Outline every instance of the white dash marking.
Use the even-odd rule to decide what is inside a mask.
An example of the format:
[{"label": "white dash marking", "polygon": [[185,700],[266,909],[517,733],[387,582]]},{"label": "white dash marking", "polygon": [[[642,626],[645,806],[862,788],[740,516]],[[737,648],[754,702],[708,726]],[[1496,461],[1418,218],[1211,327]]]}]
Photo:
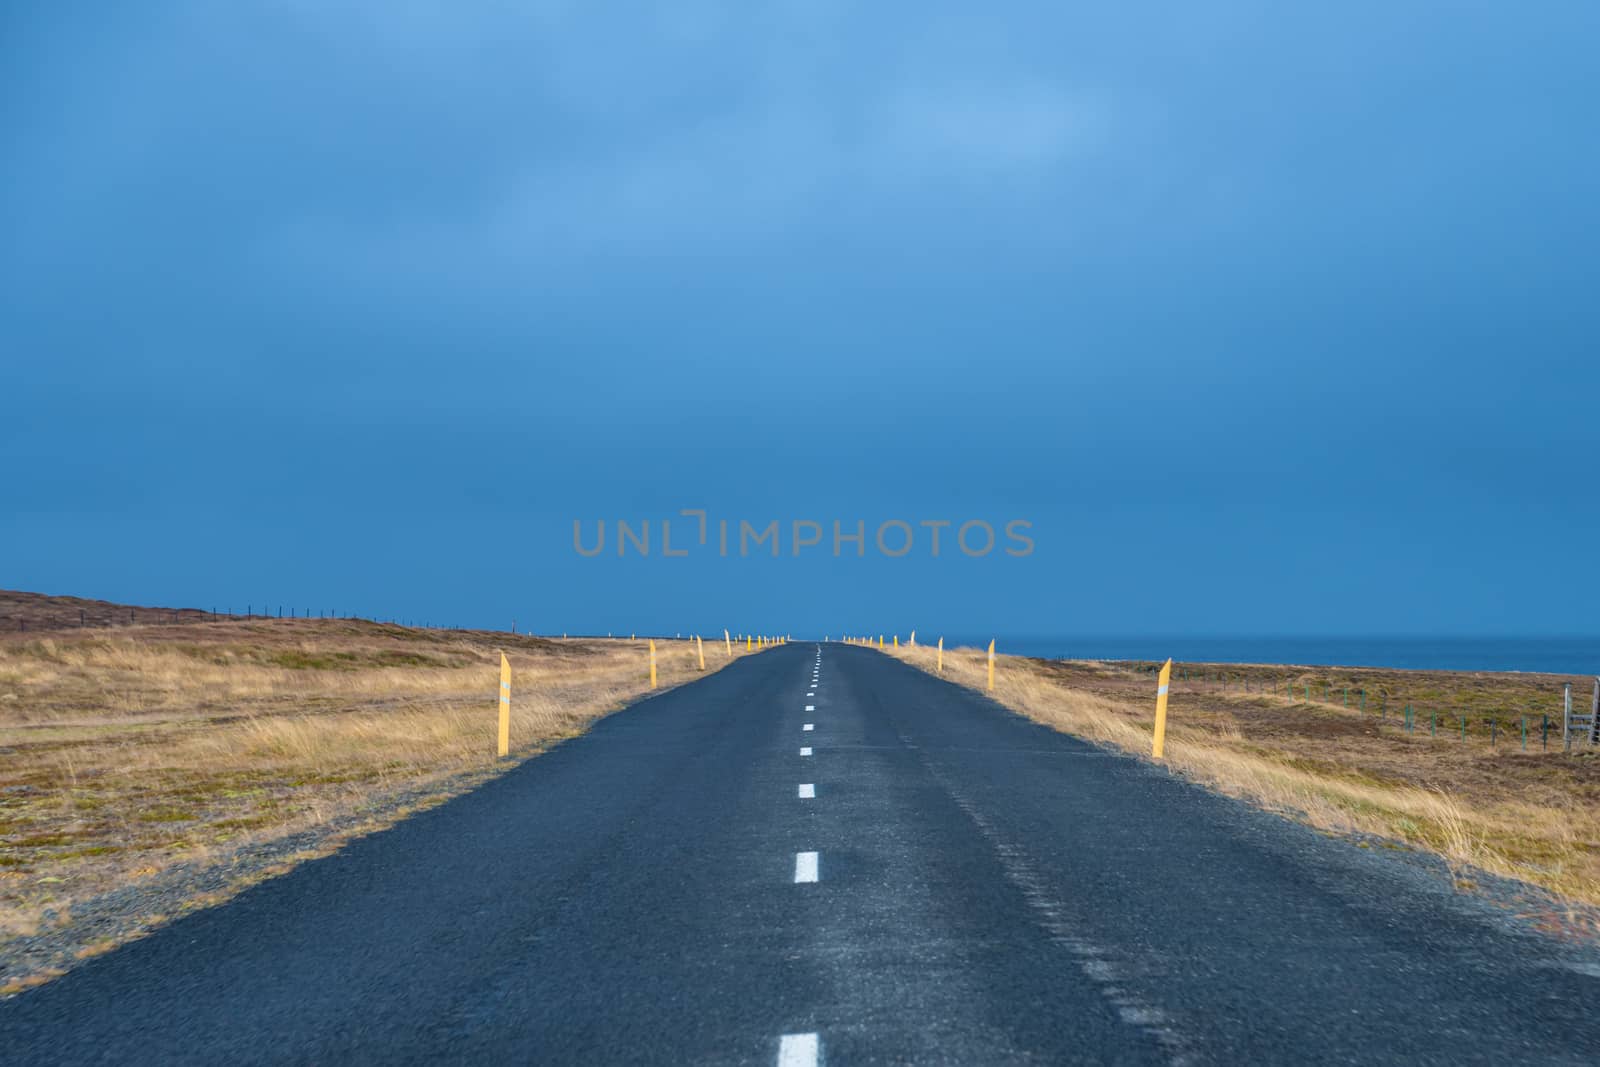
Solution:
[{"label": "white dash marking", "polygon": [[802,729],[804,732],[809,732],[814,730],[814,724],[810,723],[804,723]]},{"label": "white dash marking", "polygon": [[798,799],[815,799],[815,788],[814,784],[805,783],[798,785]]},{"label": "white dash marking", "polygon": [[813,749],[809,746],[801,747],[799,751],[800,756],[805,757],[809,757],[813,755]]},{"label": "white dash marking", "polygon": [[777,1067],[815,1067],[818,1062],[819,1048],[818,1034],[813,1033],[783,1035],[780,1040],[777,1062]]},{"label": "white dash marking", "polygon": [[806,711],[815,711],[815,705],[806,705],[805,708]]},{"label": "white dash marking", "polygon": [[796,853],[794,883],[814,883],[818,881],[818,853],[814,851]]}]

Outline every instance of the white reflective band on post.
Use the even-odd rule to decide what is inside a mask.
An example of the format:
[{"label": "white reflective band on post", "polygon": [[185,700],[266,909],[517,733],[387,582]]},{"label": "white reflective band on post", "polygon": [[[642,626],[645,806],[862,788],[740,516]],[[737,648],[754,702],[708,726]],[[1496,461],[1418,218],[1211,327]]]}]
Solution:
[{"label": "white reflective band on post", "polygon": [[1162,695],[1167,694],[1169,689],[1168,685],[1162,685],[1158,687],[1158,695]]}]

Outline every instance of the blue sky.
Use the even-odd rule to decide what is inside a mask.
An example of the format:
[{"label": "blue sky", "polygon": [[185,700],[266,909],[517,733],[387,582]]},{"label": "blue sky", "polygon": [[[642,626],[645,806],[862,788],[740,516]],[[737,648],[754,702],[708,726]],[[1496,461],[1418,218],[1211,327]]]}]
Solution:
[{"label": "blue sky", "polygon": [[[284,3],[37,4],[0,14],[0,385],[6,490],[0,520],[0,585],[156,604],[286,605],[545,631],[775,629],[1043,634],[1594,633],[1600,563],[1597,252],[1600,9],[1591,3],[1104,4]],[[749,522],[1030,521],[1032,554],[849,556],[636,558],[574,553],[572,523],[670,518],[686,507]]]}]

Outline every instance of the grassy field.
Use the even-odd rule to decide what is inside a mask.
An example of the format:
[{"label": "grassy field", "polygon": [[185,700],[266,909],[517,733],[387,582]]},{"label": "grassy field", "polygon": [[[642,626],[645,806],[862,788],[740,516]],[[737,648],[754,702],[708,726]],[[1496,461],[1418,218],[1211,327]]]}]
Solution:
[{"label": "grassy field", "polygon": [[[597,717],[648,691],[648,653],[644,640],[551,640],[500,633],[415,629],[356,620],[259,620],[19,632],[0,635],[0,942],[66,927],[77,903],[157,875],[171,865],[224,865],[242,847],[339,824],[375,827],[402,815],[393,798],[451,794],[505,764],[494,759],[499,655],[504,650],[513,665],[512,755],[522,757],[581,731]],[[667,687],[700,676],[692,642],[658,642],[660,683]],[[705,646],[708,670],[730,661],[720,641]]]},{"label": "grassy field", "polygon": [[[1600,750],[1582,744],[1566,755],[1561,746],[1560,694],[1563,682],[1573,682],[1575,704],[1587,705],[1593,680],[1546,675],[1257,666],[1177,665],[1170,701],[1166,760],[1175,770],[1214,788],[1336,832],[1356,832],[1432,850],[1449,860],[1465,888],[1475,868],[1533,883],[1571,900],[1600,905]],[[1003,656],[997,660],[995,699],[1048,726],[1147,757],[1150,751],[1155,691],[1154,665],[1062,662]],[[974,688],[985,686],[985,656],[979,649],[945,653],[944,678]],[[936,667],[933,649],[887,650],[926,670]],[[1553,719],[1549,751],[1541,748],[1540,715]],[[1528,749],[1521,748],[1521,718],[1530,715]],[[1404,727],[1403,708],[1416,707],[1410,733]],[[1438,734],[1430,732],[1434,712],[1439,714]]]}]

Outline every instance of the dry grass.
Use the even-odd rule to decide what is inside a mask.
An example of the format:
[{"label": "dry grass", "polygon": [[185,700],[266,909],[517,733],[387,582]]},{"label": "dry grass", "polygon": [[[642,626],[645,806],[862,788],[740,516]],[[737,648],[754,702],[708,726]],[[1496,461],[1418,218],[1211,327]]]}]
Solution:
[{"label": "dry grass", "polygon": [[[0,641],[0,941],[67,924],[75,903],[154,874],[175,862],[224,863],[241,845],[256,844],[370,813],[375,825],[395,817],[393,798],[424,788],[447,792],[494,772],[499,652],[505,650],[515,672],[511,732],[514,756],[529,756],[648,690],[647,650],[644,640],[548,640],[495,633],[423,630],[350,620],[261,620],[8,635]],[[700,675],[692,642],[659,641],[660,684],[669,687]],[[710,671],[729,662],[720,643],[705,646]]]},{"label": "dry grass", "polygon": [[[1362,682],[1407,697],[1424,688],[1438,704],[1472,709],[1467,741],[1452,733],[1431,738],[1425,725],[1406,733],[1390,700],[1387,717],[1343,706],[1342,684],[1331,687],[1329,701],[1271,694],[1268,682],[1320,673],[1284,667],[1232,668],[1227,690],[1214,681],[1174,682],[1165,755],[1170,767],[1201,783],[1335,832],[1370,834],[1428,849],[1445,857],[1465,885],[1468,866],[1526,881],[1587,904],[1600,904],[1600,752],[1540,752],[1536,733],[1527,753],[1521,750],[1518,733],[1500,734],[1493,749],[1480,719],[1489,709],[1526,708],[1530,692],[1543,694],[1546,710],[1560,692],[1559,680],[1469,673],[1364,671]],[[1145,757],[1150,753],[1155,686],[1153,677],[1122,665],[998,657],[994,698],[1045,725]],[[985,684],[985,656],[980,649],[946,651],[944,678],[981,691]],[[935,652],[922,647],[888,650],[927,671],[934,671]]]}]

